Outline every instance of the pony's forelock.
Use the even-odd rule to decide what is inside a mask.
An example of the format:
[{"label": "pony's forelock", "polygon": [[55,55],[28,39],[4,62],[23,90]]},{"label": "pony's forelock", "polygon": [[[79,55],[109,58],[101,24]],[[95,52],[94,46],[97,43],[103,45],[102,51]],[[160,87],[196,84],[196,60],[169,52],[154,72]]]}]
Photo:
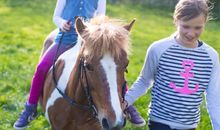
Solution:
[{"label": "pony's forelock", "polygon": [[130,50],[130,45],[129,32],[121,25],[123,24],[122,20],[115,19],[111,19],[107,17],[101,16],[93,19],[88,23],[86,23],[87,28],[82,35],[82,39],[83,38],[85,42],[84,45],[90,58],[97,57],[101,57],[106,53],[110,53],[113,57],[118,58],[120,57],[122,50],[129,54]]}]

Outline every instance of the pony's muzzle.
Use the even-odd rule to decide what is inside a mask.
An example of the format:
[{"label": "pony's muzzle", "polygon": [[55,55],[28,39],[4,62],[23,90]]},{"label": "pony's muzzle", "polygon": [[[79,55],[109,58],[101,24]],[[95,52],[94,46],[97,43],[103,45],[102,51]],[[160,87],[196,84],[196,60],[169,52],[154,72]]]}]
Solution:
[{"label": "pony's muzzle", "polygon": [[126,120],[124,118],[119,121],[115,122],[112,122],[112,121],[105,118],[103,118],[102,121],[102,126],[104,130],[121,130],[124,126]]}]

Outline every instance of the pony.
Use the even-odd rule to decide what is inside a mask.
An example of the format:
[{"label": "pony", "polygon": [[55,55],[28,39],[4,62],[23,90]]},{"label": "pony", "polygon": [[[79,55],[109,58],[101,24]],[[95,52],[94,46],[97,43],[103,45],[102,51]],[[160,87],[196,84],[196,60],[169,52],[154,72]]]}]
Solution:
[{"label": "pony", "polygon": [[123,86],[125,83],[125,77],[124,73],[129,63],[128,56],[130,48],[129,32],[131,29],[135,20],[133,20],[130,24],[123,26],[120,21],[103,16],[99,16],[90,20],[90,22],[85,22],[79,18],[76,18],[75,23],[75,28],[78,35],[78,39],[76,45],[62,54],[57,60],[54,66],[54,69],[50,69],[45,80],[44,88],[42,96],[41,103],[45,116],[49,122],[52,130],[118,130],[122,129],[125,122],[125,117],[123,111]]}]

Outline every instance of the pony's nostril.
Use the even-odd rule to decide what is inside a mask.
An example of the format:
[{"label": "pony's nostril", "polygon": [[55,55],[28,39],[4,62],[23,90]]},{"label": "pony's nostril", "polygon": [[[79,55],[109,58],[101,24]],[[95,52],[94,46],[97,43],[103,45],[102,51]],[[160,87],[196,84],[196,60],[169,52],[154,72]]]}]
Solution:
[{"label": "pony's nostril", "polygon": [[109,126],[108,122],[106,118],[103,118],[102,123],[102,127],[103,125],[104,130],[109,130]]}]

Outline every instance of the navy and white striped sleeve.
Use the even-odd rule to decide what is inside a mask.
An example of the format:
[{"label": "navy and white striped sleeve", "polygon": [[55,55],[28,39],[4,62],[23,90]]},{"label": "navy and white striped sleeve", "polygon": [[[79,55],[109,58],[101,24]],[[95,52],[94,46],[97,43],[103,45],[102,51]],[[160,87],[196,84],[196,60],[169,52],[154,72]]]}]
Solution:
[{"label": "navy and white striped sleeve", "polygon": [[130,105],[134,103],[140,96],[144,95],[147,91],[147,90],[152,83],[154,79],[154,77],[156,70],[157,62],[156,64],[157,58],[155,52],[153,45],[151,45],[148,49],[146,55],[144,64],[142,68],[142,70],[139,76],[135,82],[132,86],[128,91],[125,96],[125,100],[129,103],[127,104]]},{"label": "navy and white striped sleeve", "polygon": [[209,54],[214,54],[214,56],[210,56],[215,58],[212,58],[214,63],[213,66],[213,68],[209,84],[208,88],[206,92],[206,100],[209,114],[212,122],[213,130],[220,130],[220,68],[219,57],[217,52],[213,52],[215,53],[211,53]]}]

